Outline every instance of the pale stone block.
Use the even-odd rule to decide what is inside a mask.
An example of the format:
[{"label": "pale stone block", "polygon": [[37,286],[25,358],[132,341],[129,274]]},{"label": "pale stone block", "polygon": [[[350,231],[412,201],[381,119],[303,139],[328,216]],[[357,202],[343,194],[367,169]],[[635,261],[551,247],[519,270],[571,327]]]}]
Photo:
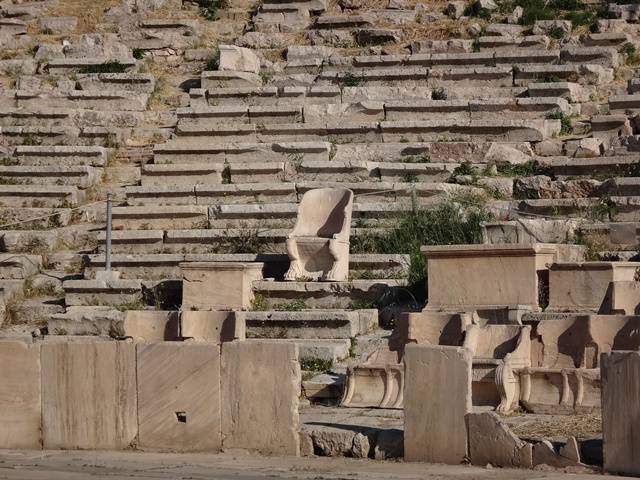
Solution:
[{"label": "pale stone block", "polygon": [[262,279],[263,263],[217,262],[191,262],[180,264],[183,274],[183,298],[182,307],[183,311],[193,310],[230,310],[235,309],[240,310],[249,308],[253,299],[253,292],[252,285],[253,281]]},{"label": "pale stone block", "polygon": [[301,377],[297,345],[285,342],[266,341],[236,342],[222,344],[222,436],[224,449],[240,448],[270,455],[299,455],[300,448],[298,407],[300,390]]},{"label": "pale stone block", "polygon": [[219,61],[219,70],[228,70],[250,72],[258,74],[260,71],[260,61],[256,54],[251,49],[230,45],[219,45],[220,58]]},{"label": "pale stone block", "polygon": [[637,270],[640,266],[640,262],[583,262],[579,263],[563,262],[552,265],[549,272],[549,302],[548,311],[591,311],[605,314],[612,312],[612,298],[613,282],[626,281],[633,281]]},{"label": "pale stone block", "polygon": [[123,327],[125,336],[130,337],[137,341],[150,341],[177,340],[179,337],[179,319],[178,312],[174,311],[137,311],[131,310],[126,312],[125,318],[123,322]]},{"label": "pale stone block", "polygon": [[424,247],[422,251],[428,261],[428,290],[429,302],[426,309],[455,311],[470,306],[526,306],[535,311],[539,311],[539,272],[545,272],[550,264],[557,260],[560,254],[558,246],[550,244],[504,244],[500,245],[459,245]]},{"label": "pale stone block", "polygon": [[404,429],[405,441],[405,460],[440,463],[460,464],[467,455],[467,431],[465,415],[471,412],[472,406],[472,354],[468,349],[457,347],[407,345],[405,352]]},{"label": "pale stone block", "polygon": [[295,227],[286,240],[287,251],[291,263],[284,280],[294,281],[301,278],[316,280],[341,281],[347,280],[349,268],[349,241],[353,202],[353,191],[343,188],[317,188],[305,193],[300,204]]},{"label": "pale stone block", "polygon": [[18,341],[8,341],[0,341],[0,417],[0,448],[41,448],[41,390],[40,345]]},{"label": "pale stone block", "polygon": [[43,443],[45,449],[126,449],[135,439],[137,432],[135,353],[135,345],[131,343],[110,341],[76,343],[46,343],[41,346],[42,381]]},{"label": "pale stone block", "polygon": [[505,423],[501,421],[499,416],[493,412],[484,412],[482,413],[471,413],[467,415],[469,442],[469,453],[472,464],[484,466],[489,463],[494,466],[505,467],[532,468],[532,445],[522,440],[514,434]]},{"label": "pale stone block", "polygon": [[183,311],[180,316],[181,336],[184,338],[188,338],[200,341],[212,342],[217,344],[245,339],[245,320],[242,312],[224,311]]},{"label": "pale stone block", "polygon": [[640,314],[640,282],[634,280],[632,281],[616,281],[612,283],[612,300],[611,311],[612,313],[628,315],[636,315]]},{"label": "pale stone block", "polygon": [[601,355],[602,409],[604,453],[604,468],[606,472],[634,475],[640,475],[640,431],[637,427],[640,414],[640,352],[616,351]]},{"label": "pale stone block", "polygon": [[139,447],[176,451],[218,451],[221,447],[220,384],[220,345],[170,342],[137,344],[137,356]]}]

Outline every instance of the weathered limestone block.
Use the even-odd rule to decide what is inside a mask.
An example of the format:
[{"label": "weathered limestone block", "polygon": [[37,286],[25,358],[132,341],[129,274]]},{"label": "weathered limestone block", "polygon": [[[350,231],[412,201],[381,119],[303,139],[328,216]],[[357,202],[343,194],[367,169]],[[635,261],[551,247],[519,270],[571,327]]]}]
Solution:
[{"label": "weathered limestone block", "polygon": [[405,352],[405,381],[404,404],[405,460],[439,463],[460,464],[467,455],[467,428],[464,416],[471,412],[472,354],[468,349],[456,347],[407,345]]},{"label": "weathered limestone block", "polygon": [[[139,447],[178,451],[218,451],[221,447],[220,374],[220,345],[170,342],[137,344],[137,356]],[[250,378],[241,379],[248,382]]]},{"label": "weathered limestone block", "polygon": [[484,412],[482,413],[470,413],[466,416],[468,428],[470,460],[472,464],[484,466],[488,464],[501,467],[532,468],[532,445],[516,436],[495,412]]},{"label": "weathered limestone block", "polygon": [[219,61],[219,70],[228,70],[257,73],[260,73],[260,61],[256,54],[251,49],[230,45],[219,45],[220,58]]},{"label": "weathered limestone block", "polygon": [[353,191],[343,188],[320,188],[310,190],[304,194],[298,210],[298,216],[295,227],[287,239],[287,252],[291,261],[289,269],[285,275],[285,279],[291,281],[308,277],[315,280],[342,281],[347,280],[348,274],[349,252],[349,241],[353,201]]},{"label": "weathered limestone block", "polygon": [[9,449],[37,449],[42,447],[41,428],[42,422],[40,345],[27,343],[22,341],[1,340],[0,345],[0,419],[2,426],[0,430],[0,448]]},{"label": "weathered limestone block", "polygon": [[604,468],[606,472],[634,475],[640,475],[640,431],[637,427],[637,423],[640,393],[640,352],[617,351],[601,355],[602,405],[604,456]]},{"label": "weathered limestone block", "polygon": [[219,262],[191,262],[180,264],[183,275],[183,295],[182,310],[194,309],[199,310],[240,310],[249,308],[253,299],[252,281],[262,280],[263,263]]},{"label": "weathered limestone block", "polygon": [[41,29],[56,34],[71,32],[75,30],[77,25],[78,20],[77,17],[69,16],[62,17],[41,17],[39,20],[39,24]]},{"label": "weathered limestone block", "polygon": [[633,280],[631,281],[614,281],[612,285],[612,290],[611,313],[614,313],[628,315],[640,315],[640,282]]},{"label": "weathered limestone block", "polygon": [[[429,310],[455,310],[468,306],[512,306],[519,305],[526,306],[535,311],[539,311],[539,272],[546,272],[549,265],[558,259],[560,252],[556,245],[548,244],[505,244],[501,245],[464,245],[423,247],[422,252],[427,257],[429,264],[428,274]],[[483,287],[488,282],[493,286],[490,290]]]},{"label": "weathered limestone block", "polygon": [[133,343],[105,341],[87,341],[75,343],[46,343],[41,346],[42,380],[43,444],[45,449],[125,449],[133,442],[137,433],[135,347]]},{"label": "weathered limestone block", "polygon": [[180,318],[180,323],[181,337],[192,339],[198,341],[205,341],[217,344],[245,339],[245,322],[241,312],[225,311],[188,311],[181,311]]},{"label": "weathered limestone block", "polygon": [[533,446],[533,466],[542,465],[547,465],[558,468],[561,468],[569,466],[576,465],[576,462],[559,454],[559,453],[555,451],[553,444],[547,440],[543,440]]},{"label": "weathered limestone block", "polygon": [[163,311],[127,310],[123,325],[123,329],[125,337],[131,337],[136,341],[167,341],[176,340],[180,337],[179,330],[179,321],[178,312],[172,311]]},{"label": "weathered limestone block", "polygon": [[551,266],[549,273],[549,311],[590,311],[604,314],[612,312],[612,298],[613,282],[622,281],[633,281],[636,274],[636,269],[640,268],[640,262],[583,262],[579,263],[561,262]]},{"label": "weathered limestone block", "polygon": [[299,400],[301,377],[297,345],[284,341],[255,341],[233,342],[222,344],[222,433],[223,449],[239,448],[253,450],[269,455],[299,455],[300,446],[298,404]]}]

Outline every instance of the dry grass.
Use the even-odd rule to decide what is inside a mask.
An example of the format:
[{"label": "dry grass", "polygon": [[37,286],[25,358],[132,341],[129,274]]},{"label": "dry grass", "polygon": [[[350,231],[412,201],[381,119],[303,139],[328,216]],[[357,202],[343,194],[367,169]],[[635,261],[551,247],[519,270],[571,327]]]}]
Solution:
[{"label": "dry grass", "polygon": [[515,425],[511,425],[512,432],[520,437],[531,438],[565,438],[571,436],[579,438],[587,438],[595,436],[601,433],[602,429],[602,423],[601,414],[599,413],[589,413],[570,415],[558,415],[548,419],[542,419],[538,417],[534,417],[530,420],[525,420]]},{"label": "dry grass", "polygon": [[103,22],[105,13],[109,8],[122,4],[121,0],[60,0],[47,11],[47,15],[54,16],[76,16],[78,19],[78,25],[75,33],[81,34],[90,33],[101,31],[97,26]]}]

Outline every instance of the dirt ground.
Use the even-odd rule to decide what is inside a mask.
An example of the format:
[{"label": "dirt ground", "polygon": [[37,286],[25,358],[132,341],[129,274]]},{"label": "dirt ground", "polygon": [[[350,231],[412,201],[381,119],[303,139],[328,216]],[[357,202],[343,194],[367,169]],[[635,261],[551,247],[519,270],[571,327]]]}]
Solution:
[{"label": "dirt ground", "polygon": [[[462,465],[456,466],[334,458],[270,458],[255,456],[242,452],[218,454],[183,454],[123,452],[67,451],[28,451],[0,450],[0,479],[33,480],[57,480],[96,479],[113,480],[136,479],[152,480],[181,479],[202,480],[206,479],[229,480],[247,480],[272,478],[318,480],[382,480],[392,478],[406,480],[421,479],[454,480],[531,480],[535,479],[556,480],[590,480],[605,479],[602,475],[582,473],[570,473],[552,470],[515,470],[473,467]],[[610,480],[622,477],[606,476]]]}]

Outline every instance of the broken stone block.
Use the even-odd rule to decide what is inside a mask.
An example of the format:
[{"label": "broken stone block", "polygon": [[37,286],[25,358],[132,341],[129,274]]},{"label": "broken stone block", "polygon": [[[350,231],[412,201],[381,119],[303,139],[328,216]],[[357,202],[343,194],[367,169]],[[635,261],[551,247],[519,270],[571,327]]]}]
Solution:
[{"label": "broken stone block", "polygon": [[220,346],[213,344],[200,344],[173,342],[137,344],[137,356],[139,447],[177,451],[216,451],[221,448],[220,381]]},{"label": "broken stone block", "polygon": [[575,437],[572,436],[568,438],[566,443],[561,447],[559,451],[560,455],[576,463],[580,463],[580,449],[577,441]]},{"label": "broken stone block", "polygon": [[260,60],[254,52],[247,48],[239,47],[232,45],[219,45],[220,58],[219,61],[219,70],[229,70],[245,72],[249,72],[257,74],[260,72]]},{"label": "broken stone block", "polygon": [[572,25],[571,21],[567,20],[538,20],[534,22],[533,31],[533,35],[546,35],[550,33],[554,33],[556,31],[562,31],[564,35],[570,33],[572,29]]},{"label": "broken stone block", "polygon": [[0,414],[0,421],[2,425],[0,432],[0,448],[7,449],[41,449],[41,426],[42,422],[40,345],[17,340],[0,340],[0,347]]},{"label": "broken stone block", "polygon": [[135,360],[135,344],[117,341],[98,341],[92,340],[75,343],[46,343],[41,346],[42,378],[43,446],[47,449],[122,449],[130,447],[137,433],[137,408]]},{"label": "broken stone block", "polygon": [[576,463],[568,458],[562,456],[557,453],[549,440],[543,440],[533,446],[533,466],[542,465],[547,465],[552,467],[561,468],[576,465]]},{"label": "broken stone block", "polygon": [[602,410],[604,453],[604,468],[606,472],[638,476],[640,473],[640,431],[637,427],[637,422],[640,393],[640,352],[634,351],[616,351],[602,354],[600,366],[602,385]]},{"label": "broken stone block", "polygon": [[253,299],[252,281],[262,280],[263,263],[219,262],[188,262],[180,264],[183,275],[183,292],[182,307],[183,311],[192,310],[240,310],[249,308]]},{"label": "broken stone block", "polygon": [[516,436],[495,412],[484,412],[482,413],[470,413],[466,416],[468,428],[469,442],[469,454],[472,465],[489,465],[512,468],[532,468],[532,445]]},{"label": "broken stone block", "polygon": [[301,377],[297,344],[281,341],[253,340],[251,341],[223,343],[222,348],[222,436],[224,449],[242,448],[268,455],[298,455],[300,449],[298,404],[300,391]]},{"label": "broken stone block", "polygon": [[521,164],[531,160],[531,157],[517,149],[501,143],[492,143],[486,153],[484,158],[484,162],[498,165],[507,164]]},{"label": "broken stone block", "polygon": [[222,311],[187,311],[181,311],[180,318],[180,328],[182,337],[192,339],[198,341],[205,341],[219,344],[232,341],[245,339],[245,322],[242,312]]},{"label": "broken stone block", "polygon": [[423,346],[411,344],[405,348],[404,436],[405,461],[458,464],[467,456],[467,429],[464,416],[471,412],[472,354],[468,349],[457,347],[435,346]]}]

